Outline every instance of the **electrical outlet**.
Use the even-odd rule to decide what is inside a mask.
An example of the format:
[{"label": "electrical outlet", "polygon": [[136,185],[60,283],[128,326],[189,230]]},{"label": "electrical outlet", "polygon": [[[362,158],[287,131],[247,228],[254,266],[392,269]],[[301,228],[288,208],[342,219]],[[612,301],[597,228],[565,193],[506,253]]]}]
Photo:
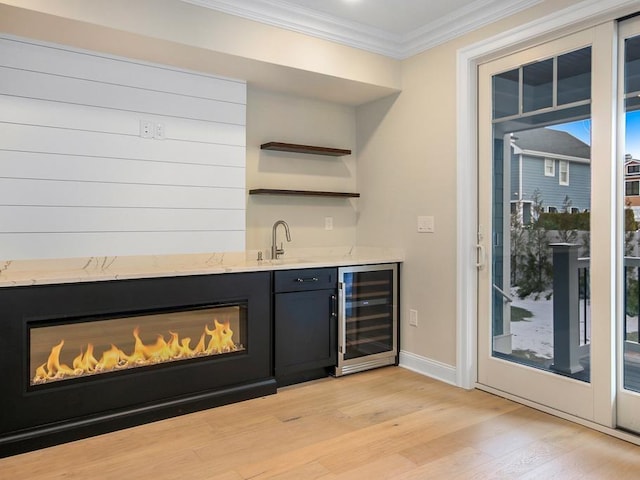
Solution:
[{"label": "electrical outlet", "polygon": [[417,310],[411,309],[409,311],[409,325],[412,326],[417,327],[418,325],[418,314]]},{"label": "electrical outlet", "polygon": [[153,138],[154,134],[154,123],[148,120],[140,120],[140,137],[145,138]]},{"label": "electrical outlet", "polygon": [[333,230],[333,217],[325,217],[325,230]]}]

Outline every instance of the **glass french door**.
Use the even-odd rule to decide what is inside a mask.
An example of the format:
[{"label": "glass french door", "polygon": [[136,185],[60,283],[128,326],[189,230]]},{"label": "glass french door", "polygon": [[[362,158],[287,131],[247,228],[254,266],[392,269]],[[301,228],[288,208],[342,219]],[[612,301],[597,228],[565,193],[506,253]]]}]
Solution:
[{"label": "glass french door", "polygon": [[619,112],[618,157],[620,173],[618,177],[618,215],[624,225],[621,252],[618,256],[619,274],[619,289],[622,303],[617,332],[617,363],[618,367],[617,388],[617,426],[640,433],[640,350],[640,340],[638,336],[638,325],[640,298],[640,257],[638,224],[640,224],[640,31],[640,19],[636,18],[622,22],[619,29],[618,108]]},{"label": "glass french door", "polygon": [[614,426],[613,374],[615,313],[615,271],[616,233],[614,144],[615,103],[611,96],[615,89],[614,75],[615,27],[611,22],[480,65],[479,74],[478,265],[478,383],[482,386],[608,426]]}]

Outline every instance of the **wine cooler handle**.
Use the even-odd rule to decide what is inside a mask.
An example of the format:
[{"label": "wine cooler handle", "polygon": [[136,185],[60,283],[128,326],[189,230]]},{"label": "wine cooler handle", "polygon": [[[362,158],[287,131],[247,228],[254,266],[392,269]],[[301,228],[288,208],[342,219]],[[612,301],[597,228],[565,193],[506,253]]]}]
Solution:
[{"label": "wine cooler handle", "polygon": [[338,315],[338,328],[339,332],[338,341],[338,353],[342,355],[346,355],[346,319],[345,317],[346,313],[344,310],[344,289],[343,291],[344,284],[341,282],[339,282],[338,289],[338,306],[339,310],[342,315]]}]

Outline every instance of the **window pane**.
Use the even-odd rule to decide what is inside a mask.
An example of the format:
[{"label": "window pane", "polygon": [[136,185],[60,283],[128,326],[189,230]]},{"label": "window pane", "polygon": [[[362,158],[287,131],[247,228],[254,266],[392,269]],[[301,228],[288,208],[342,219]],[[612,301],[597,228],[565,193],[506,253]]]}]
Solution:
[{"label": "window pane", "polygon": [[625,101],[625,139],[624,144],[625,162],[632,162],[626,165],[626,173],[636,178],[625,181],[625,194],[619,205],[624,207],[625,222],[624,247],[625,255],[623,281],[624,308],[621,331],[623,350],[623,383],[626,390],[640,392],[640,379],[637,360],[640,349],[639,321],[640,315],[640,267],[634,260],[640,253],[638,246],[638,231],[636,222],[629,222],[630,218],[637,219],[640,212],[640,182],[636,179],[640,169],[636,161],[640,156],[640,98],[637,94],[640,90],[640,35],[625,40],[624,59],[625,94],[631,94]]},{"label": "window pane", "polygon": [[493,119],[519,114],[519,69],[515,69],[495,76],[493,78]]},{"label": "window pane", "polygon": [[636,37],[625,40],[625,93],[637,92],[640,91],[640,37]]},{"label": "window pane", "polygon": [[[587,353],[590,334],[590,310],[586,269],[581,267],[569,274],[560,267],[562,260],[554,267],[554,250],[549,245],[556,242],[572,244],[566,255],[588,256],[590,241],[587,215],[569,219],[559,213],[590,210],[591,192],[590,134],[590,118],[575,121],[572,109],[559,110],[558,115],[566,115],[571,122],[522,130],[520,125],[510,120],[494,123],[494,131],[513,124],[518,130],[494,133],[493,167],[492,278],[493,283],[492,314],[493,356],[552,372],[559,372],[588,383],[590,376],[588,355],[580,360],[588,366],[583,369],[569,368],[567,360],[568,342],[554,340],[568,330],[565,313],[555,313],[554,301],[566,309],[570,302],[578,302],[579,318],[573,318],[576,335],[571,335],[571,342],[577,342]],[[553,157],[570,156],[581,160],[574,162],[562,161],[564,177],[574,176],[571,185],[561,187],[557,178],[544,175],[552,163],[560,173],[560,161]],[[579,298],[554,290],[555,279],[575,279],[582,289]],[[548,116],[534,113],[529,119],[546,124]],[[505,299],[503,292],[512,300]]]},{"label": "window pane", "polygon": [[551,176],[551,177],[555,176],[555,161],[552,159],[545,159],[545,176]]},{"label": "window pane", "polygon": [[559,183],[562,185],[569,185],[569,165],[567,161],[561,161],[563,160],[559,161]]},{"label": "window pane", "polygon": [[529,112],[553,106],[553,59],[546,60],[527,65],[523,67],[523,112]]},{"label": "window pane", "polygon": [[591,47],[587,47],[582,49],[559,56],[557,62],[557,101],[558,105],[566,104],[590,99],[591,93]]}]

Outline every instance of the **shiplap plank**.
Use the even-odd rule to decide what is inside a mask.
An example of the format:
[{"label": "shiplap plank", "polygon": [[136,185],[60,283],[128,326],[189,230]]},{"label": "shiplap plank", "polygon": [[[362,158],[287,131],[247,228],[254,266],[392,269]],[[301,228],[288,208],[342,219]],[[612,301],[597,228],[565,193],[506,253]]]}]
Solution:
[{"label": "shiplap plank", "polygon": [[242,251],[245,247],[245,231],[184,232],[151,232],[99,233],[93,232],[81,233],[39,234],[0,234],[0,248],[3,258],[17,259],[32,258],[37,251],[37,258],[55,258],[78,257],[101,255],[107,256],[124,255],[151,255],[173,253],[193,253],[231,251]]},{"label": "shiplap plank", "polygon": [[5,151],[0,150],[0,178],[51,180],[64,180],[136,184],[144,184],[165,185],[245,188],[245,169],[238,167],[216,166],[196,164],[183,164],[164,162],[97,157],[56,155],[40,153]]},{"label": "shiplap plank", "polygon": [[18,70],[6,67],[0,67],[0,92],[8,95],[99,107],[117,109],[144,114],[151,114],[223,122],[242,125],[246,123],[246,106],[242,104],[165,93],[126,86],[101,83],[89,80],[71,78],[30,71]]},{"label": "shiplap plank", "polygon": [[71,130],[57,128],[0,123],[0,149],[13,151],[42,152],[73,155],[170,161],[200,164],[245,167],[245,147],[241,146],[213,144],[166,139],[162,140],[96,132]]},{"label": "shiplap plank", "polygon": [[97,232],[147,232],[188,231],[197,232],[244,229],[244,219],[234,210],[212,210],[116,208],[83,208],[71,209],[63,207],[0,207],[0,233],[28,233]]},{"label": "shiplap plank", "polygon": [[[75,256],[156,254],[243,250],[245,225],[246,83],[177,69],[0,35],[0,250],[3,258],[45,258]],[[141,138],[141,121],[162,123],[165,138]]]},{"label": "shiplap plank", "polygon": [[0,205],[12,206],[31,205],[81,207],[128,207],[151,208],[184,208],[188,209],[205,208],[231,209],[242,210],[238,213],[244,220],[244,212],[246,195],[245,189],[231,188],[195,187],[125,184],[111,184],[87,182],[19,179],[0,179]]},{"label": "shiplap plank", "polygon": [[4,37],[0,39],[0,64],[18,69],[37,71],[53,74],[109,83],[127,85],[179,94],[242,104],[246,104],[246,82],[194,72],[181,71],[167,66],[155,65],[123,58],[108,56],[87,51],[71,50],[60,46],[36,44]]},{"label": "shiplap plank", "polygon": [[241,146],[246,145],[246,130],[244,125],[196,120],[173,117],[169,118],[158,115],[142,115],[132,112],[50,101],[0,95],[0,122],[81,130],[136,136],[140,136],[140,120],[163,123],[167,139]]}]

